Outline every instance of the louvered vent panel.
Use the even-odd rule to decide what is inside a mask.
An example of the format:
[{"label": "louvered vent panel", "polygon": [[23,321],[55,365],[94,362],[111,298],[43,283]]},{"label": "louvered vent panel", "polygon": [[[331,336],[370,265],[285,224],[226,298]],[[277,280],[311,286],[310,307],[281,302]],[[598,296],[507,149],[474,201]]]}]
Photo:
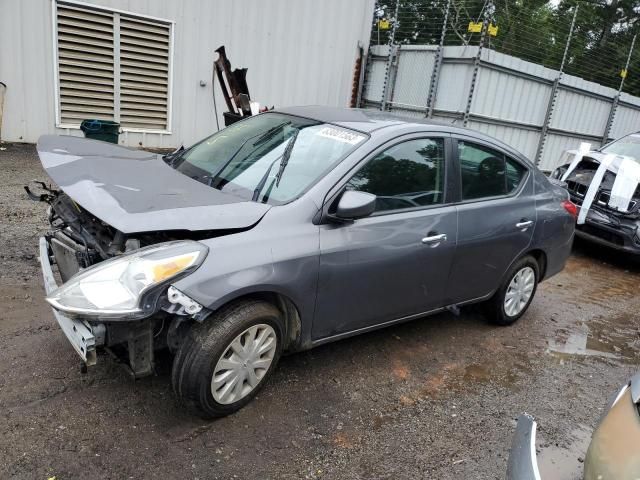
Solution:
[{"label": "louvered vent panel", "polygon": [[112,14],[71,7],[63,4],[58,4],[57,11],[59,81],[61,124],[79,124],[83,119],[92,118],[114,120],[114,45],[113,18]]},{"label": "louvered vent panel", "polygon": [[168,104],[170,29],[169,25],[158,24],[122,15],[120,21],[120,122],[123,127],[162,130],[167,128]]}]

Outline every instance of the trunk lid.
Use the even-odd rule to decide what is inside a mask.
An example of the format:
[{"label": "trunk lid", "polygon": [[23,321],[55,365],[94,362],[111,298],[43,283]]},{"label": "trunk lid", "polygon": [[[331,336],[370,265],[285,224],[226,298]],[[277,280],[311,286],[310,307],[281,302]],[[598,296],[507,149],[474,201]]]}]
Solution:
[{"label": "trunk lid", "polygon": [[173,169],[157,154],[79,137],[46,135],[39,138],[37,149],[42,165],[51,178],[67,195],[97,218],[124,233],[176,230],[198,231],[220,229],[243,229],[255,225],[271,207],[265,204],[250,202],[212,188]]}]

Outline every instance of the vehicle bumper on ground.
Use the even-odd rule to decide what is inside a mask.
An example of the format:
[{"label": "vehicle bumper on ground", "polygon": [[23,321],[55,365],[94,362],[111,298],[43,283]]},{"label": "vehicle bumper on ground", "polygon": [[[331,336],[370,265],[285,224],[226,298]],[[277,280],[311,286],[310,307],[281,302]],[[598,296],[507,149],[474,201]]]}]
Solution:
[{"label": "vehicle bumper on ground", "polygon": [[[619,479],[636,479],[640,468],[640,458],[637,454],[637,449],[640,442],[640,371],[611,400],[599,425],[593,435],[585,457],[584,480]],[[537,462],[535,442],[537,425],[533,417],[523,413],[518,419],[508,461],[506,480],[541,480]]]},{"label": "vehicle bumper on ground", "polygon": [[[62,330],[73,347],[84,362],[88,365],[93,365],[97,362],[96,348],[99,343],[97,339],[99,337],[104,338],[104,325],[92,326],[86,321],[70,318],[52,308],[55,317]],[[39,254],[44,282],[44,287],[47,294],[55,290],[58,286],[53,273],[51,259],[49,252],[49,247],[46,238],[41,237],[39,241]]]},{"label": "vehicle bumper on ground", "polygon": [[507,473],[506,480],[540,480],[540,476],[537,464],[535,442],[537,425],[533,417],[527,414],[522,414],[518,419],[515,434],[513,438],[512,445],[508,461]]}]

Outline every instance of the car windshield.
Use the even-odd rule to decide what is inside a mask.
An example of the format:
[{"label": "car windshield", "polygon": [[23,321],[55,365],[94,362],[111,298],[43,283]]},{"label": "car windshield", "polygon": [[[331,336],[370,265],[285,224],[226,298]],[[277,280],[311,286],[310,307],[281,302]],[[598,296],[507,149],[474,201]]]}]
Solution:
[{"label": "car windshield", "polygon": [[640,163],[640,134],[631,134],[617,140],[602,148],[601,152],[605,153],[625,156],[633,158],[636,162]]},{"label": "car windshield", "polygon": [[294,116],[277,113],[265,113],[233,124],[181,153],[170,163],[176,170],[207,185],[245,200],[273,204],[287,203],[300,195],[367,138],[364,134],[329,124]]}]

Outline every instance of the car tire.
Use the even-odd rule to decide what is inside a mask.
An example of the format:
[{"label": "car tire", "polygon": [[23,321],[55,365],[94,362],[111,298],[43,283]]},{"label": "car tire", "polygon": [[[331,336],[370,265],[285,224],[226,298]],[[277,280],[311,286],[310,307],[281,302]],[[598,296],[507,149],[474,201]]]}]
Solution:
[{"label": "car tire", "polygon": [[221,417],[237,411],[251,401],[267,381],[274,370],[282,353],[284,333],[282,316],[279,310],[270,303],[252,300],[239,302],[220,311],[201,324],[195,324],[187,333],[175,356],[172,368],[172,385],[175,393],[182,405],[192,412],[204,418]]},{"label": "car tire", "polygon": [[[508,271],[501,285],[491,299],[484,303],[484,314],[491,323],[503,326],[513,325],[527,310],[536,293],[539,276],[539,267],[537,261],[531,256],[525,256],[514,263]],[[512,299],[508,304],[508,298]]]}]

